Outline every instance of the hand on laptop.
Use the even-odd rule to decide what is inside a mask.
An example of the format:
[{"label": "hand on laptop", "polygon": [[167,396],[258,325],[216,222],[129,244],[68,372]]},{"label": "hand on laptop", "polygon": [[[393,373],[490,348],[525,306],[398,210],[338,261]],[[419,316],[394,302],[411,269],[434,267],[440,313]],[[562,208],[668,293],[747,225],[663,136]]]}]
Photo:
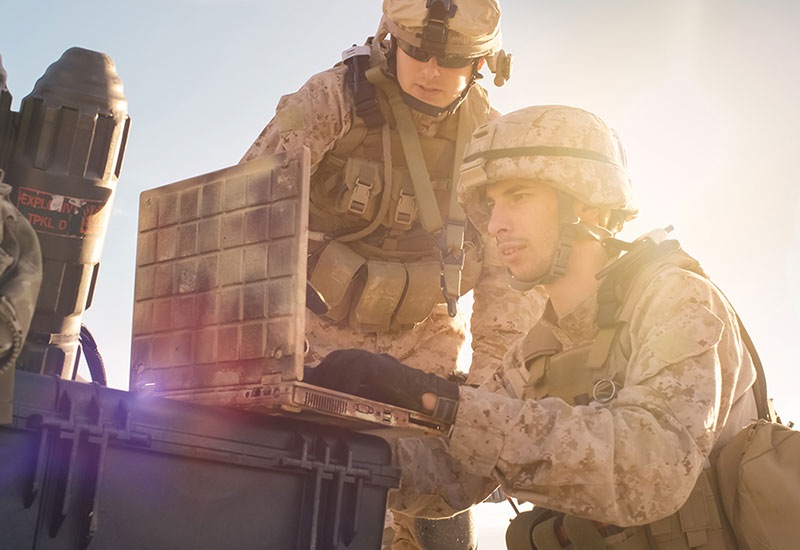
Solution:
[{"label": "hand on laptop", "polygon": [[453,422],[456,414],[459,392],[457,384],[403,364],[392,356],[385,354],[376,354],[363,350],[355,349],[335,350],[326,356],[317,367],[308,371],[308,377],[303,379],[309,383],[428,414],[444,422]]}]

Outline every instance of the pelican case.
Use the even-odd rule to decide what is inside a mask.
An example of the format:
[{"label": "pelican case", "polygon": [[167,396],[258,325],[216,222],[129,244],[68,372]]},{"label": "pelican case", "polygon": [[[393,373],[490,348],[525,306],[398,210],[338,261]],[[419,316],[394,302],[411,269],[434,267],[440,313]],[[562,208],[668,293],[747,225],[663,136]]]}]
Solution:
[{"label": "pelican case", "polygon": [[13,424],[0,426],[0,549],[178,549],[372,550],[380,547],[388,489],[399,485],[399,471],[391,465],[389,446],[381,438],[287,419],[146,396],[20,371],[15,380]]}]

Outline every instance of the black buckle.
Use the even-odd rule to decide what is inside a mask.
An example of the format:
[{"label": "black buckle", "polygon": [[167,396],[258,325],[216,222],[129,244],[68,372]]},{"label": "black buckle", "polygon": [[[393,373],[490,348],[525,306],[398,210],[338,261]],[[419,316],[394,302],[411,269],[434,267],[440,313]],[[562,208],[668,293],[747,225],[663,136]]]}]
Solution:
[{"label": "black buckle", "polygon": [[446,24],[447,20],[455,15],[458,7],[450,0],[426,0],[426,7],[429,11],[430,15],[421,37],[422,44],[422,48],[437,56],[444,56],[447,39],[448,30]]},{"label": "black buckle", "polygon": [[343,52],[343,62],[349,68],[347,83],[353,95],[356,114],[362,119],[368,128],[383,126],[385,120],[379,106],[375,89],[372,83],[367,80],[365,73],[369,66],[370,55],[366,51],[366,46],[354,46]]}]

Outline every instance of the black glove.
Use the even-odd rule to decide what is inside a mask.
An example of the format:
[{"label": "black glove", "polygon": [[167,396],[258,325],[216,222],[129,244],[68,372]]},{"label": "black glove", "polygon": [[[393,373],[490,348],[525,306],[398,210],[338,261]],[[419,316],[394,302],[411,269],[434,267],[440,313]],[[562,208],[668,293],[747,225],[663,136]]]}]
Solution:
[{"label": "black glove", "polygon": [[[304,380],[312,384],[421,412],[447,422],[454,422],[459,395],[458,384],[405,365],[390,355],[384,354],[375,354],[364,350],[348,349],[334,351],[326,356],[309,374]],[[423,409],[421,396],[426,393],[434,393],[437,397],[434,411]]]}]

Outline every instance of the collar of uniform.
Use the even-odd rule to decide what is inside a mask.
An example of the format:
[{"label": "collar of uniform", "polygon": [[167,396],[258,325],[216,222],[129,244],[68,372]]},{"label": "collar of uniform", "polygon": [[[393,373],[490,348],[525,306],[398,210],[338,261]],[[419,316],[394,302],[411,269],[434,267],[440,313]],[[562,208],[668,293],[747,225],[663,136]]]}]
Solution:
[{"label": "collar of uniform", "polygon": [[418,111],[411,109],[412,119],[419,134],[426,137],[435,137],[442,123],[447,119],[448,115],[445,113],[435,116],[428,115]]},{"label": "collar of uniform", "polygon": [[560,318],[557,317],[550,301],[548,300],[541,322],[552,328],[554,334],[565,350],[593,341],[597,334],[598,328],[596,321],[598,306],[596,292],[588,296],[574,308]]}]

